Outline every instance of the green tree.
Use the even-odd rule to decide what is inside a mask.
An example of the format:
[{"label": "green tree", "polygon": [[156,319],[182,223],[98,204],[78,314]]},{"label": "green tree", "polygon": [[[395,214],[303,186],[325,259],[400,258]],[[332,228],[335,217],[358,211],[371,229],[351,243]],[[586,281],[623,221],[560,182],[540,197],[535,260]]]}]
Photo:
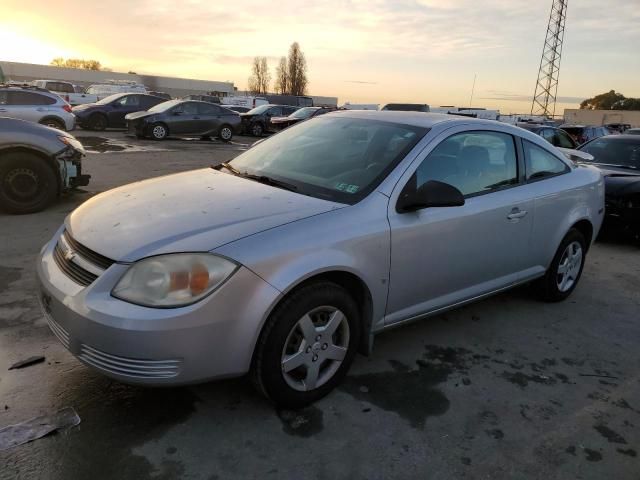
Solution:
[{"label": "green tree", "polygon": [[616,105],[625,100],[625,96],[612,90],[585,100],[580,105],[580,109],[599,110],[608,110],[615,109]]}]

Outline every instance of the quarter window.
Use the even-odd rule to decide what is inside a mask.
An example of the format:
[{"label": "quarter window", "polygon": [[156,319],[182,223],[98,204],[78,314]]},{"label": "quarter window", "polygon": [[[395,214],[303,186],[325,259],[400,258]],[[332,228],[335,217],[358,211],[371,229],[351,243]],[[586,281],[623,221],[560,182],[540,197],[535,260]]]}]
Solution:
[{"label": "quarter window", "polygon": [[416,171],[417,188],[431,180],[447,183],[459,189],[465,196],[490,192],[511,185],[518,184],[518,176],[517,159],[513,137],[507,134],[495,132],[482,132],[467,132],[454,135],[441,142],[425,159]]},{"label": "quarter window", "polygon": [[526,176],[527,180],[534,180],[557,175],[567,172],[569,168],[565,163],[549,152],[542,148],[524,139],[524,146],[526,162]]}]

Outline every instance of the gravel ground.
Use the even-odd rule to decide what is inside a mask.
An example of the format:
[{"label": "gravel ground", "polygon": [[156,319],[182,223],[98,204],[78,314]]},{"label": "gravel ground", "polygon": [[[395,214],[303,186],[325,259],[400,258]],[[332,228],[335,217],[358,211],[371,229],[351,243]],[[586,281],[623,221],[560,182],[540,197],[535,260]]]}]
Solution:
[{"label": "gravel ground", "polygon": [[[315,405],[300,411],[277,411],[260,397],[243,378],[178,389],[146,389],[121,385],[81,365],[51,334],[39,310],[35,294],[34,264],[37,253],[71,210],[94,194],[136,180],[207,166],[233,158],[254,139],[239,136],[232,145],[198,140],[157,142],[134,140],[119,132],[95,133],[75,132],[91,150],[85,161],[85,172],[94,175],[86,191],[67,196],[46,211],[28,216],[0,216],[0,428],[71,405],[83,419],[79,426],[0,453],[0,479],[95,479],[316,479],[457,478],[640,479],[640,348],[640,248],[631,241],[614,238],[596,243],[590,252],[582,280],[571,298],[560,305],[539,303],[527,288],[519,288],[472,305],[379,335],[371,357],[358,357],[344,386]],[[47,361],[21,370],[7,370],[12,363],[33,355],[44,355]]]}]

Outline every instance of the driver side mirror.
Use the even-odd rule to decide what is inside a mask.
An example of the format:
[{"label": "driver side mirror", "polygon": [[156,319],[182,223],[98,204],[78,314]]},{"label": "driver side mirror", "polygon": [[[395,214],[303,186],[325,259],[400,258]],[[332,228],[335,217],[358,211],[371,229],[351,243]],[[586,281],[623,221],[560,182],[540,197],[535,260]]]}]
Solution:
[{"label": "driver side mirror", "polygon": [[416,189],[415,175],[412,180],[408,182],[401,193],[396,206],[396,211],[399,213],[411,212],[430,207],[451,207],[464,205],[465,201],[462,192],[452,185],[434,180],[428,181]]}]

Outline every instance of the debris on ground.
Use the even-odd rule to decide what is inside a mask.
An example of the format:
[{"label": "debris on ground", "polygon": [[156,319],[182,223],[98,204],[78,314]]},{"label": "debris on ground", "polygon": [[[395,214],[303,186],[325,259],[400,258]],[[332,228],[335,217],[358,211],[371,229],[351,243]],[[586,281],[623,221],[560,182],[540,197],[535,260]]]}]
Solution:
[{"label": "debris on ground", "polygon": [[17,362],[10,366],[8,370],[25,368],[26,367],[40,363],[44,362],[46,357],[42,356],[33,356],[24,360]]},{"label": "debris on ground", "polygon": [[0,429],[0,451],[6,450],[13,447],[38,439],[53,432],[78,425],[81,420],[75,410],[71,407],[67,407],[49,415],[43,415],[14,425],[10,425]]}]

